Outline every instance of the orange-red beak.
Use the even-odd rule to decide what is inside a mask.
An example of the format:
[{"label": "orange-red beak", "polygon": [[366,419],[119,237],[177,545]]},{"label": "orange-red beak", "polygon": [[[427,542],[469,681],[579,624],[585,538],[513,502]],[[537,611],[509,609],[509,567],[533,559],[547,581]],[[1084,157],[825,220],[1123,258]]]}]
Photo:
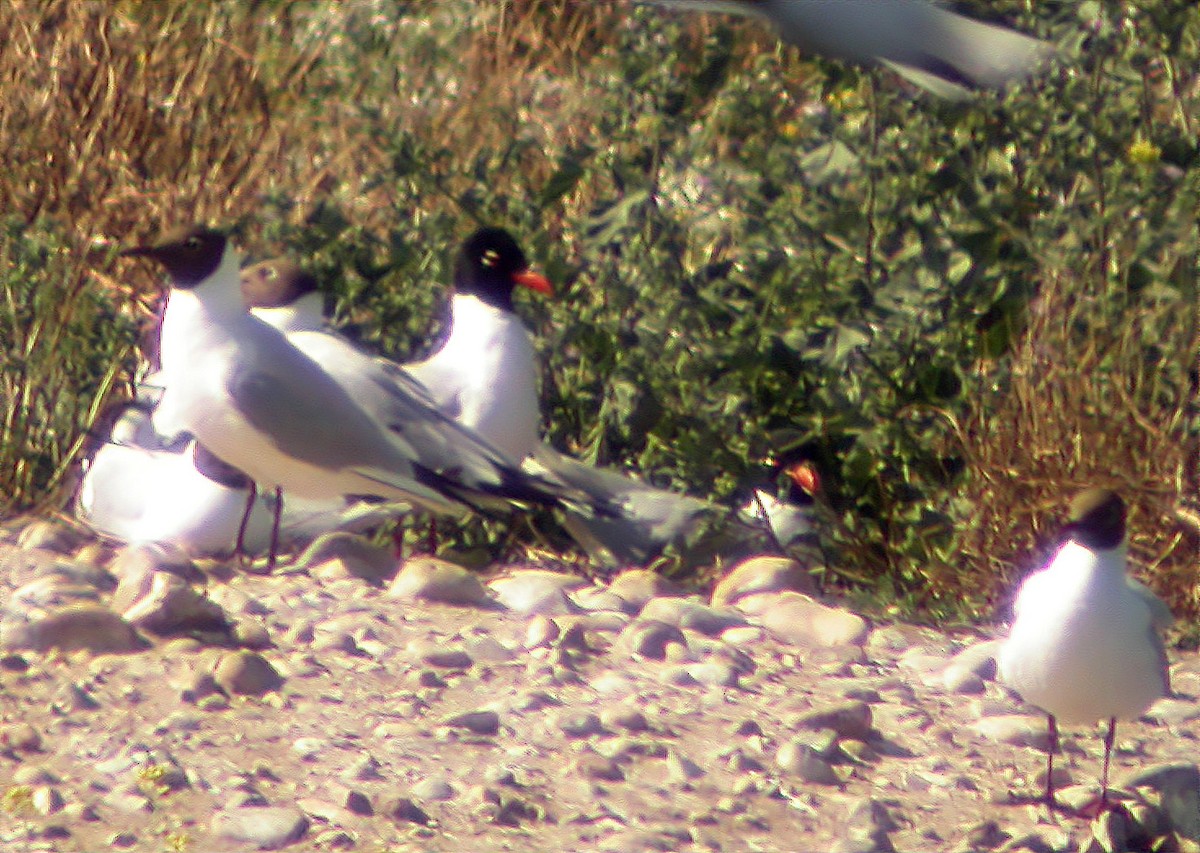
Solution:
[{"label": "orange-red beak", "polygon": [[816,496],[821,487],[820,478],[814,467],[809,462],[801,462],[788,467],[784,471],[792,481],[803,491],[807,494]]},{"label": "orange-red beak", "polygon": [[549,280],[540,274],[529,270],[524,270],[513,275],[513,281],[517,284],[546,295],[550,296],[554,296],[554,290]]}]

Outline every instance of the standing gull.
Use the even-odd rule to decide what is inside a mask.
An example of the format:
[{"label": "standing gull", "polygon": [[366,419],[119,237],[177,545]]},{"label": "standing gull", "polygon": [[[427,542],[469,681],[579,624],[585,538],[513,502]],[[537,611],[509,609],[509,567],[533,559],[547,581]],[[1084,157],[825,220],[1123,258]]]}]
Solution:
[{"label": "standing gull", "polygon": [[1148,589],[1126,575],[1125,505],[1117,493],[1092,488],[1074,498],[1060,547],[1047,566],[1024,580],[1015,603],[1013,625],[998,654],[999,677],[1027,701],[1048,713],[1048,735],[1045,803],[1056,808],[1053,790],[1053,755],[1058,743],[1057,723],[1086,724],[1107,720],[1098,810],[1108,808],[1108,772],[1117,719],[1135,720],[1157,699],[1169,693],[1168,661],[1158,631],[1172,622],[1168,607]]}]

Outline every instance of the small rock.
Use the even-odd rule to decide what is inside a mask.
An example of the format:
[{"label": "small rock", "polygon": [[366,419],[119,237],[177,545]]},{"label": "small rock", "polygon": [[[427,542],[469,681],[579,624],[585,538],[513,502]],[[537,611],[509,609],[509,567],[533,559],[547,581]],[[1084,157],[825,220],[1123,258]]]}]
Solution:
[{"label": "small rock", "polygon": [[122,548],[108,567],[109,571],[121,581],[142,576],[149,576],[156,572],[166,572],[174,574],[191,583],[204,583],[205,577],[185,551],[176,546],[164,543],[146,543]]},{"label": "small rock", "polygon": [[129,581],[123,578],[113,598],[113,606],[120,609],[123,618],[139,629],[161,636],[194,631],[228,632],[228,623],[220,606],[199,593],[184,579],[172,573],[157,571],[148,576]]},{"label": "small rock", "polygon": [[819,708],[796,716],[792,721],[793,727],[811,729],[832,729],[839,737],[858,740],[868,740],[872,733],[873,717],[871,707],[864,702],[854,701],[828,708]]},{"label": "small rock", "polygon": [[639,620],[631,623],[619,634],[614,646],[614,650],[630,655],[635,654],[654,660],[665,660],[668,643],[678,643],[686,646],[686,638],[678,627],[657,621],[645,622]]},{"label": "small rock", "polygon": [[223,656],[218,663],[213,674],[213,680],[228,694],[247,695],[256,696],[277,690],[284,684],[284,679],[262,655],[254,651],[240,650]]},{"label": "small rock", "polygon": [[714,606],[729,605],[748,595],[789,590],[812,594],[816,591],[811,575],[803,569],[796,560],[778,557],[759,556],[747,559],[737,565],[716,584],[712,593],[711,601]]},{"label": "small rock", "polygon": [[810,745],[798,739],[792,739],[782,745],[776,753],[776,763],[781,769],[790,774],[795,775],[807,782],[823,785],[839,785],[842,781],[830,763],[818,755]]},{"label": "small rock", "polygon": [[1200,840],[1200,768],[1191,763],[1166,763],[1141,768],[1127,776],[1123,781],[1123,786],[1129,788],[1144,786],[1160,792],[1160,808],[1166,814],[1172,829],[1184,837],[1195,841]]},{"label": "small rock", "polygon": [[429,778],[416,783],[412,789],[412,793],[421,801],[447,801],[452,799],[456,794],[454,787],[443,779],[437,778]]},{"label": "small rock", "polygon": [[388,589],[387,596],[404,600],[421,600],[453,605],[491,607],[497,606],[485,587],[475,574],[459,566],[431,557],[424,557],[406,562]]},{"label": "small rock", "polygon": [[23,550],[40,549],[66,555],[71,555],[85,542],[86,534],[82,529],[68,526],[60,522],[47,519],[39,519],[27,524],[17,536],[17,547]]},{"label": "small rock", "polygon": [[499,602],[511,610],[524,615],[560,616],[577,612],[578,608],[567,598],[567,592],[590,585],[587,580],[576,575],[538,570],[522,570],[509,575],[492,579],[488,584]]},{"label": "small rock", "polygon": [[568,738],[584,738],[604,733],[605,729],[598,716],[590,712],[568,711],[559,716],[557,722],[558,727]]},{"label": "small rock", "polygon": [[359,791],[351,791],[347,793],[345,806],[351,813],[359,816],[368,817],[373,816],[374,810],[371,804],[370,799],[367,795]]},{"label": "small rock", "polygon": [[308,569],[313,576],[329,581],[350,578],[362,580],[379,585],[388,582],[396,575],[398,567],[396,559],[389,550],[374,546],[361,536],[347,531],[333,531],[316,538],[296,561],[296,568]]},{"label": "small rock", "polygon": [[0,748],[17,752],[35,752],[41,750],[42,743],[40,734],[29,723],[9,723],[0,725]]},{"label": "small rock", "polygon": [[544,615],[536,615],[530,621],[527,627],[524,646],[527,650],[547,646],[557,639],[560,633],[560,628],[554,620]]},{"label": "small rock", "polygon": [[398,797],[386,801],[379,811],[384,815],[397,823],[413,823],[423,825],[429,825],[432,821],[429,815],[411,799],[406,797]]},{"label": "small rock", "polygon": [[497,712],[490,710],[479,710],[455,715],[443,721],[443,725],[453,728],[464,728],[475,734],[482,735],[495,735],[499,730],[499,716]]},{"label": "small rock", "polygon": [[617,759],[588,754],[577,759],[572,764],[572,772],[584,778],[597,781],[620,782],[625,780],[625,775]]},{"label": "small rock", "polygon": [[650,725],[645,715],[639,709],[617,706],[603,709],[600,714],[600,722],[604,726],[619,728],[635,732],[642,732],[650,730]]},{"label": "small rock", "polygon": [[45,651],[56,648],[66,651],[86,650],[94,654],[125,653],[140,650],[148,645],[130,624],[107,608],[89,603],[69,606],[27,623],[21,624],[6,620],[0,623],[0,645],[6,648]]},{"label": "small rock", "polygon": [[1045,720],[1024,715],[1009,714],[983,717],[971,724],[970,728],[983,737],[996,742],[1016,746],[1022,746],[1044,751],[1048,746],[1048,734]]},{"label": "small rock", "polygon": [[213,816],[211,827],[213,834],[220,839],[257,845],[258,849],[269,850],[279,849],[298,841],[306,833],[309,823],[305,815],[294,807],[267,807],[241,808],[219,812]]},{"label": "small rock", "polygon": [[65,801],[58,788],[50,786],[39,786],[33,790],[31,800],[35,811],[44,816],[54,814],[62,810],[65,805]]},{"label": "small rock", "polygon": [[712,686],[731,687],[737,687],[739,682],[739,673],[730,663],[712,661],[708,662],[693,664],[686,668],[687,673],[698,683]]},{"label": "small rock", "polygon": [[782,640],[800,645],[822,646],[861,645],[869,631],[869,627],[863,618],[845,609],[828,607],[800,593],[786,591],[777,595],[777,601],[758,617],[761,624]]},{"label": "small rock", "polygon": [[622,572],[612,579],[608,588],[610,592],[625,601],[631,613],[638,613],[651,599],[667,596],[679,595],[683,592],[678,585],[656,573],[645,569],[631,569]]},{"label": "small rock", "polygon": [[669,780],[678,783],[687,783],[704,775],[704,770],[694,761],[676,750],[671,750],[668,754],[666,762]]},{"label": "small rock", "polygon": [[729,628],[744,626],[746,622],[745,617],[731,608],[711,607],[695,600],[679,597],[666,597],[651,599],[642,609],[638,620],[657,621],[684,629],[691,629],[710,637],[716,637]]}]

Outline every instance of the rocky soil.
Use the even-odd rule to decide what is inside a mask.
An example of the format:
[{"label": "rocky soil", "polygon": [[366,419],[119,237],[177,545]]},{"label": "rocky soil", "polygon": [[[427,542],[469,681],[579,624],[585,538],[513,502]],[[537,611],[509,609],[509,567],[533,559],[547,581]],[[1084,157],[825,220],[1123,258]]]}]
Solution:
[{"label": "rocky soil", "polygon": [[[1018,802],[1043,784],[1045,720],[995,682],[992,640],[901,625],[872,625],[854,613],[815,601],[799,566],[774,558],[751,559],[725,578],[707,600],[687,596],[647,571],[627,571],[602,587],[565,573],[515,569],[484,578],[433,559],[397,561],[353,538],[333,534],[269,577],[187,559],[157,548],[111,549],[57,523],[10,523],[0,548],[0,850],[234,851],[262,849],[399,851],[1200,850],[1200,772],[1195,764],[1200,670],[1195,655],[1172,656],[1173,697],[1159,701],[1140,722],[1120,725],[1112,775],[1124,807],[1090,821]],[[1064,802],[1081,805],[1097,794],[1101,741],[1097,729],[1070,733],[1056,771]]]}]

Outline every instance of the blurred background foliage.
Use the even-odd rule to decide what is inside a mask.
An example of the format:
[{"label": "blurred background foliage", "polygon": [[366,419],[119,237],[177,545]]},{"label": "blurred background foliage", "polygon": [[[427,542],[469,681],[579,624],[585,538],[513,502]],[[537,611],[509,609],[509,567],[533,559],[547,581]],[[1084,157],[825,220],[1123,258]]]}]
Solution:
[{"label": "blurred background foliage", "polygon": [[1050,544],[1068,493],[1086,484],[1112,485],[1130,499],[1133,564],[1184,616],[1197,616],[1200,529],[1197,421],[1200,14],[1185,0],[957,2],[958,9],[1056,41],[1064,58],[1029,84],[955,105],[918,94],[891,75],[821,61],[779,45],[766,27],[724,16],[684,15],[607,0],[421,0],[73,3],[68,0],[13,0],[0,6],[0,147],[8,153],[0,179],[0,511],[61,506],[68,495],[68,468],[104,401],[122,397],[158,298],[150,269],[114,259],[114,248],[186,220],[234,224],[252,260],[287,252],[311,267],[332,295],[338,323],[383,353],[406,359],[430,348],[456,242],[481,222],[509,226],[559,289],[554,301],[523,299],[519,309],[540,342],[544,435],[560,450],[726,503],[759,474],[764,455],[810,441],[821,456],[827,582],[884,611],[917,618],[986,618]]}]

